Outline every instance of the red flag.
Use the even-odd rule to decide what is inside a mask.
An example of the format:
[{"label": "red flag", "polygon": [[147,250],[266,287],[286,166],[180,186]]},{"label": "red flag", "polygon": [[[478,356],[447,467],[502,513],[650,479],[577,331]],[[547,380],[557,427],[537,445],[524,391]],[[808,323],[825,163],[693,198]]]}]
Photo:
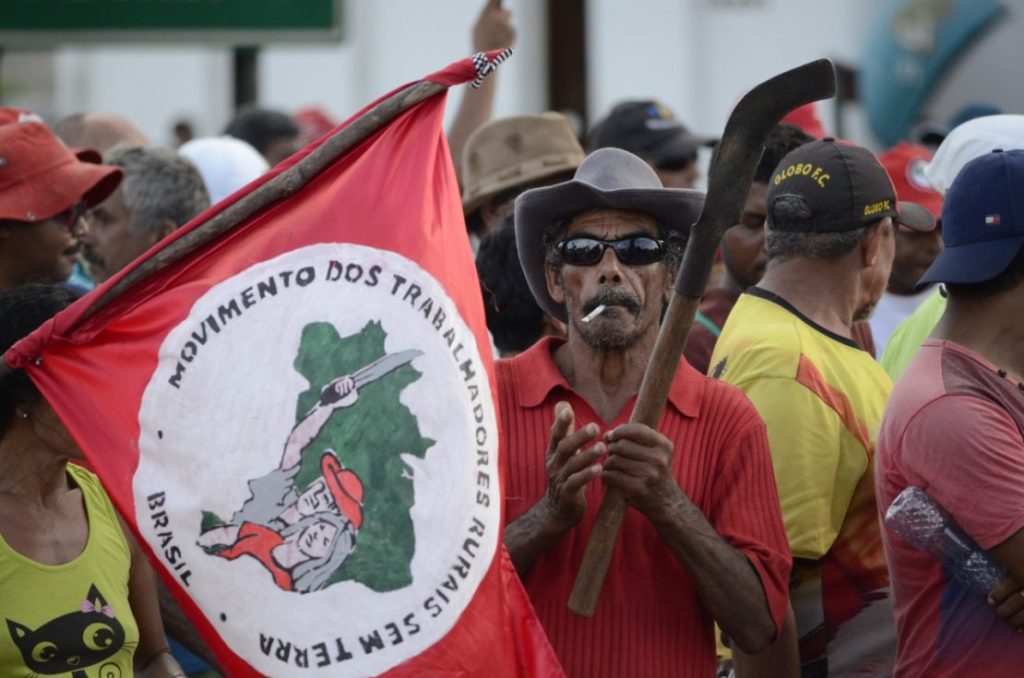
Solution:
[{"label": "red flag", "polygon": [[[24,367],[67,426],[190,616],[231,675],[325,675],[412,674],[562,675],[501,543],[501,486],[491,358],[476,275],[465,232],[454,172],[442,128],[444,95],[433,96],[413,107],[322,170],[302,189],[126,291],[86,320],[83,313],[141,263],[137,262],[12,348],[3,358],[13,367]],[[259,187],[250,185],[156,246],[164,253]],[[467,59],[427,78],[446,86],[475,77],[474,65]],[[285,171],[317,149],[315,143],[274,173]]]}]

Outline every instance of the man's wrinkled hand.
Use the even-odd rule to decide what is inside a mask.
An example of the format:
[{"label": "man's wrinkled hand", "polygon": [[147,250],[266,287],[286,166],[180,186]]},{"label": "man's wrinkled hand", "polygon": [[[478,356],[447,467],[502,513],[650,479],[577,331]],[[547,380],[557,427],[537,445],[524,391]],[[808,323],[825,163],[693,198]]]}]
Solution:
[{"label": "man's wrinkled hand", "polygon": [[604,437],[607,446],[608,456],[604,463],[603,478],[606,484],[621,491],[630,505],[656,521],[678,501],[682,492],[673,474],[671,465],[673,445],[665,436],[644,424],[628,423],[607,432]]},{"label": "man's wrinkled hand", "polygon": [[599,427],[593,422],[576,431],[574,429],[574,412],[567,402],[558,402],[555,407],[555,420],[552,426],[546,460],[548,487],[543,501],[546,520],[554,530],[565,530],[581,522],[586,509],[585,486],[601,475],[602,466],[597,462],[607,449],[601,442],[586,450],[579,449],[594,439],[600,434]]}]

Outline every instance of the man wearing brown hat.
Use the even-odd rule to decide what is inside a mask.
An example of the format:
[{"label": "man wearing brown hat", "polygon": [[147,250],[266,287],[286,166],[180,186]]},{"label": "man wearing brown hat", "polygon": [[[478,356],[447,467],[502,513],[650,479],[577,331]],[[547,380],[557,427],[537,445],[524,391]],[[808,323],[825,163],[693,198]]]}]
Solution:
[{"label": "man wearing brown hat", "polygon": [[61,282],[69,277],[81,249],[81,238],[85,227],[81,217],[86,210],[101,202],[117,188],[122,176],[121,169],[99,165],[100,157],[96,152],[85,149],[74,152],[66,147],[38,117],[28,112],[14,109],[0,109],[0,291],[33,281]]},{"label": "man wearing brown hat", "polygon": [[[681,361],[658,430],[628,422],[682,253],[682,237],[703,207],[703,195],[695,190],[665,189],[645,161],[620,149],[601,149],[586,158],[570,181],[525,192],[516,202],[515,225],[519,255],[531,289],[542,309],[568,324],[567,340],[545,338],[520,355],[497,363],[503,453],[507,463],[505,544],[567,674],[579,676],[711,676],[715,668],[714,621],[733,636],[737,645],[755,653],[774,638],[785,610],[789,565],[763,423],[737,389],[703,376]],[[606,486],[621,489],[630,504],[595,616],[589,620],[568,613],[566,603]]]},{"label": "man wearing brown hat", "polygon": [[934,228],[934,219],[920,205],[897,203],[892,181],[871,153],[860,147],[827,139],[800,146],[786,155],[773,173],[767,195],[766,270],[761,280],[742,295],[729,316],[712,356],[712,374],[743,389],[766,422],[785,526],[794,561],[791,594],[795,623],[790,619],[778,643],[754,660],[734,654],[738,665],[752,661],[770,668],[799,649],[804,675],[891,675],[895,641],[888,575],[880,538],[872,472],[875,438],[892,384],[882,368],[851,338],[853,321],[866,318],[884,291],[893,260],[895,223],[919,230]]},{"label": "man wearing brown hat", "polygon": [[478,128],[468,139],[462,157],[461,179],[463,184],[462,202],[475,252],[479,240],[489,232],[496,229],[511,215],[515,198],[527,189],[553,184],[568,179],[584,157],[584,152],[565,117],[558,113],[548,112],[542,114],[517,116],[494,120]]}]

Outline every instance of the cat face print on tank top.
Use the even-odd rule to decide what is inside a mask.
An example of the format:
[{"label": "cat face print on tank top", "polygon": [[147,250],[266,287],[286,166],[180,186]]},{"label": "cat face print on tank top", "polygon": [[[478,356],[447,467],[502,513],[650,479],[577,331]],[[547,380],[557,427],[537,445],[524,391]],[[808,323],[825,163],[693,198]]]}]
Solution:
[{"label": "cat face print on tank top", "polygon": [[91,585],[86,598],[81,603],[80,608],[57,617],[34,629],[6,618],[7,629],[14,643],[20,651],[26,666],[38,676],[50,676],[69,675],[73,678],[90,678],[95,675],[105,678],[120,678],[121,669],[114,663],[104,662],[126,648],[124,630],[115,613],[96,586]]}]

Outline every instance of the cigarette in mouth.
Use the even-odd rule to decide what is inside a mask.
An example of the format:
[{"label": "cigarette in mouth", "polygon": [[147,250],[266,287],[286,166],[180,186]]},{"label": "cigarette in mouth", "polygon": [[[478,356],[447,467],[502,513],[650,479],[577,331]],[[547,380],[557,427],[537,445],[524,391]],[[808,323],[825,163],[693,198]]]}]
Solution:
[{"label": "cigarette in mouth", "polygon": [[602,304],[595,308],[588,314],[582,318],[582,323],[588,323],[590,322],[599,315],[606,310],[606,305]]}]

